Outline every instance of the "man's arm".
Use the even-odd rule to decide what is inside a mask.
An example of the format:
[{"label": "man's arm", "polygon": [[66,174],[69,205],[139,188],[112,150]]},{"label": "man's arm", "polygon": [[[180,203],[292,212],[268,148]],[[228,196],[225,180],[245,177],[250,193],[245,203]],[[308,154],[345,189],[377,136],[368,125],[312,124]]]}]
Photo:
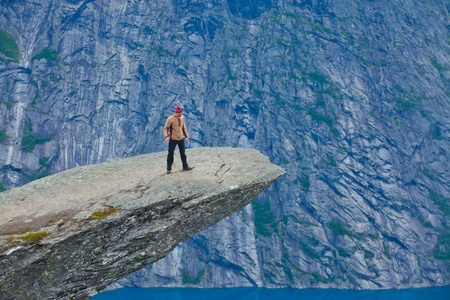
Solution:
[{"label": "man's arm", "polygon": [[170,116],[167,120],[163,129],[163,132],[165,139],[169,138],[169,130],[168,130],[170,127]]},{"label": "man's arm", "polygon": [[183,117],[182,130],[185,137],[186,137],[186,140],[189,144],[189,138],[187,132],[187,130],[185,124],[184,118]]},{"label": "man's arm", "polygon": [[183,118],[182,129],[183,133],[186,138],[188,139],[187,129],[186,128],[185,123]]}]

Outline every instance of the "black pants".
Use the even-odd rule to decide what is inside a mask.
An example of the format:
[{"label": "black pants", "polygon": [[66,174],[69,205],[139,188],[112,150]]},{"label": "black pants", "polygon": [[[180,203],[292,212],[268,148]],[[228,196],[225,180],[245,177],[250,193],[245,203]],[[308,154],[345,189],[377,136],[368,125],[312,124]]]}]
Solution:
[{"label": "black pants", "polygon": [[174,151],[176,147],[176,145],[178,145],[182,162],[183,166],[183,170],[184,169],[188,167],[186,156],[185,153],[185,146],[184,139],[180,140],[170,140],[169,143],[169,150],[167,158],[167,170],[171,170],[174,158]]}]

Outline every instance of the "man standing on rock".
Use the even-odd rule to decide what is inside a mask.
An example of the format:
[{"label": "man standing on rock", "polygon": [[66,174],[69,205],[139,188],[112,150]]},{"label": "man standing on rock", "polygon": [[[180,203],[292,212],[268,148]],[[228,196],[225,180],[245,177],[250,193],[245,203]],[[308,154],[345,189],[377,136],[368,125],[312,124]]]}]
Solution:
[{"label": "man standing on rock", "polygon": [[174,158],[174,152],[176,145],[178,145],[183,166],[183,171],[189,171],[194,168],[188,166],[186,157],[185,153],[185,149],[184,136],[186,140],[189,144],[189,140],[184,120],[183,113],[183,109],[178,105],[174,114],[168,118],[165,125],[163,130],[166,143],[169,143],[169,147],[167,159],[167,174],[170,174]]}]

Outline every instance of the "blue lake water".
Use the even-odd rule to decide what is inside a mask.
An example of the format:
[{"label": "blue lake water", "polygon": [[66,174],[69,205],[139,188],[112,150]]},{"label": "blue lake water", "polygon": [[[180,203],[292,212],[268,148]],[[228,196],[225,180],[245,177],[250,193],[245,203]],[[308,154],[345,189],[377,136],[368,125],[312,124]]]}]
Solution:
[{"label": "blue lake water", "polygon": [[438,287],[410,289],[365,291],[351,290],[323,289],[276,289],[254,288],[235,288],[213,289],[175,288],[126,288],[100,293],[89,300],[175,300],[249,300],[450,300],[450,286],[444,287]]}]

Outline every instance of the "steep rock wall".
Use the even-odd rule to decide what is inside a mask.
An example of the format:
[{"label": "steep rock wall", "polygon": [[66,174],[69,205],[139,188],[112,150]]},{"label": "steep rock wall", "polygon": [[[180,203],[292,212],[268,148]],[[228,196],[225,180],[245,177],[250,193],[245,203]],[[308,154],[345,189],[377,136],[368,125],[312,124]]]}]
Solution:
[{"label": "steep rock wall", "polygon": [[0,26],[17,40],[19,52],[17,62],[2,55],[0,71],[2,129],[9,138],[0,143],[1,181],[5,186],[17,186],[37,177],[74,167],[120,157],[163,150],[162,125],[177,104],[183,104],[192,145],[256,148],[286,169],[289,174],[245,210],[187,241],[172,254],[179,264],[164,259],[126,284],[142,286],[231,286],[385,288],[448,284],[449,244],[449,80],[448,7],[444,1],[298,1],[230,1],[42,1],[3,1],[1,7]]}]

